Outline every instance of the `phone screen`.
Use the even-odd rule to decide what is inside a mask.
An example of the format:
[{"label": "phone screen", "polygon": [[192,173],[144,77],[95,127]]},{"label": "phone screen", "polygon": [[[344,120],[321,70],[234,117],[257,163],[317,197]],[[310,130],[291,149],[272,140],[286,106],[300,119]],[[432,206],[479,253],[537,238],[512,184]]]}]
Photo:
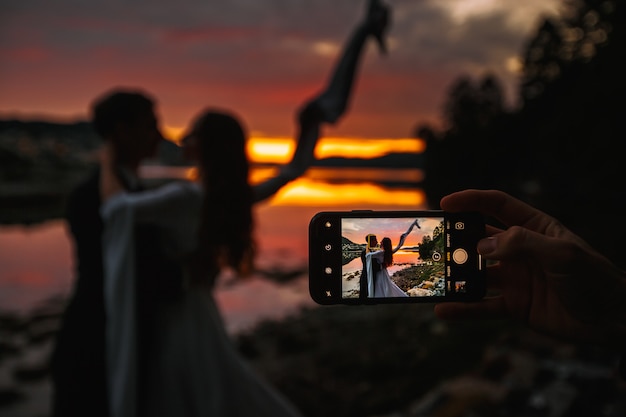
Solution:
[{"label": "phone screen", "polygon": [[431,218],[342,218],[341,223],[342,245],[342,298],[376,297],[445,296],[446,290],[444,247],[444,217]]},{"label": "phone screen", "polygon": [[312,297],[321,304],[332,303],[429,302],[478,299],[484,295],[484,260],[476,251],[476,244],[484,235],[484,223],[480,217],[472,214],[445,214],[440,211],[423,212],[372,212],[365,214],[353,212],[334,212],[320,213],[312,220],[310,230],[310,288]]}]

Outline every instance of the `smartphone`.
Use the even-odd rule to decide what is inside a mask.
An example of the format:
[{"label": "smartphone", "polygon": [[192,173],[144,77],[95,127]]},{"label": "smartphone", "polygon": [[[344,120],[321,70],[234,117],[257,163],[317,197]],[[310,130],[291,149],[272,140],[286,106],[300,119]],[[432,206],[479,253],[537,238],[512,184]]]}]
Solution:
[{"label": "smartphone", "polygon": [[477,242],[485,236],[485,220],[479,213],[449,213],[438,210],[423,211],[338,211],[317,213],[309,223],[309,291],[313,300],[320,304],[360,304],[434,302],[451,301],[472,301],[481,299],[485,294],[485,260],[476,252]]}]

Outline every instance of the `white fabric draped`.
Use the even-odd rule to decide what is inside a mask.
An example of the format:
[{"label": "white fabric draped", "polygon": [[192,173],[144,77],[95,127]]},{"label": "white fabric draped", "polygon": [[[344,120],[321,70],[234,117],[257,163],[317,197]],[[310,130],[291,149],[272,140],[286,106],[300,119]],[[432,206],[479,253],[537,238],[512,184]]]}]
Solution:
[{"label": "white fabric draped", "polygon": [[[382,250],[377,251],[366,254],[366,260],[368,283],[368,293],[370,298],[395,297],[408,297],[408,295],[394,283],[388,272],[386,267],[382,266],[384,255],[384,251]],[[374,278],[372,264],[373,262],[377,262],[381,263],[381,268],[376,274],[375,279],[371,279]]]},{"label": "white fabric draped", "polygon": [[[300,416],[294,407],[260,378],[240,357],[224,329],[223,323],[210,291],[198,288],[187,289],[182,298],[154,312],[159,331],[155,344],[156,354],[151,369],[155,377],[149,379],[148,396],[150,403],[140,405],[154,417],[263,416]],[[119,193],[104,203],[101,210],[105,225],[103,237],[103,257],[105,264],[105,305],[107,317],[106,340],[108,387],[112,417],[136,417],[138,408],[136,363],[137,353],[135,298],[134,226],[136,222],[150,223],[158,226],[165,252],[176,259],[193,250],[201,205],[201,190],[196,183],[173,183],[158,189],[136,193]]]}]

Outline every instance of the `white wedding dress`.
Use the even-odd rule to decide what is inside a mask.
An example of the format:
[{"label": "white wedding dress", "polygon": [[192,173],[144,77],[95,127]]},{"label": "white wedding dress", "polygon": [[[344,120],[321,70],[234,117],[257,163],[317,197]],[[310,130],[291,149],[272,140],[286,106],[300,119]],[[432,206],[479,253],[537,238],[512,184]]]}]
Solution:
[{"label": "white wedding dress", "polygon": [[[366,263],[368,282],[368,292],[371,298],[394,297],[408,297],[408,295],[400,288],[391,279],[386,267],[382,266],[384,255],[384,250],[377,250],[379,251],[371,252],[366,254]],[[377,262],[381,265],[380,270],[376,272],[375,280],[370,279],[373,277],[373,272],[372,263]]]},{"label": "white wedding dress", "polygon": [[[155,417],[262,416],[300,416],[297,410],[284,398],[260,378],[239,355],[226,332],[215,302],[209,290],[189,287],[181,298],[154,313],[159,327],[155,348],[157,353],[151,367],[156,377],[151,379],[147,391],[150,404],[142,404],[140,408],[149,410],[149,415]],[[105,304],[107,316],[106,341],[109,397],[112,417],[136,417],[138,411],[137,396],[137,348],[134,283],[134,226],[136,222],[147,222],[158,227],[164,251],[175,260],[194,250],[201,204],[201,190],[198,184],[175,182],[155,190],[137,193],[119,193],[105,202],[101,209],[104,222],[103,247],[105,267]]]}]

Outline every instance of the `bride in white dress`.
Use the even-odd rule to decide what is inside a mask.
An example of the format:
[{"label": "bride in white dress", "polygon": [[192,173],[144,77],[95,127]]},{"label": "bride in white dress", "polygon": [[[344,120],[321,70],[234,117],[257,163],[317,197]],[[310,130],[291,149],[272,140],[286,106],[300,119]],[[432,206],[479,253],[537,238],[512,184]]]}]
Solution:
[{"label": "bride in white dress", "polygon": [[[370,298],[395,297],[408,297],[408,294],[400,288],[397,285],[391,278],[388,272],[387,268],[393,264],[393,254],[397,252],[403,245],[406,238],[415,226],[419,227],[417,220],[411,224],[406,232],[402,234],[399,242],[397,246],[392,248],[391,238],[384,237],[381,242],[381,249],[366,254],[366,263],[368,282],[368,293]],[[374,276],[373,262],[377,262],[380,267]]]},{"label": "bride in white dress", "polygon": [[[272,195],[285,184],[302,174],[314,159],[313,153],[322,123],[333,123],[345,112],[362,48],[371,35],[380,42],[387,24],[388,10],[376,1],[372,0],[365,21],[357,26],[343,54],[327,89],[306,104],[299,113],[300,129],[297,148],[292,161],[281,170],[278,176],[254,187],[248,183],[248,163],[245,152],[246,136],[238,120],[228,112],[207,110],[198,117],[184,142],[187,149],[197,158],[200,183],[175,182],[154,190],[131,193],[125,192],[114,168],[116,159],[111,146],[103,148],[101,186],[103,201],[101,211],[104,222],[103,251],[105,282],[107,385],[112,417],[134,417],[145,414],[152,417],[263,416],[300,416],[296,408],[254,372],[239,355],[229,339],[212,295],[215,280],[223,269],[232,269],[241,277],[252,271],[254,252],[252,204]],[[149,383],[141,390],[146,393],[147,403],[138,401],[137,348],[137,326],[134,266],[134,226],[138,223],[150,223],[158,228],[160,241],[167,256],[180,261],[185,273],[185,288],[181,295],[162,301],[154,311],[155,343],[148,377],[140,379]]]}]

